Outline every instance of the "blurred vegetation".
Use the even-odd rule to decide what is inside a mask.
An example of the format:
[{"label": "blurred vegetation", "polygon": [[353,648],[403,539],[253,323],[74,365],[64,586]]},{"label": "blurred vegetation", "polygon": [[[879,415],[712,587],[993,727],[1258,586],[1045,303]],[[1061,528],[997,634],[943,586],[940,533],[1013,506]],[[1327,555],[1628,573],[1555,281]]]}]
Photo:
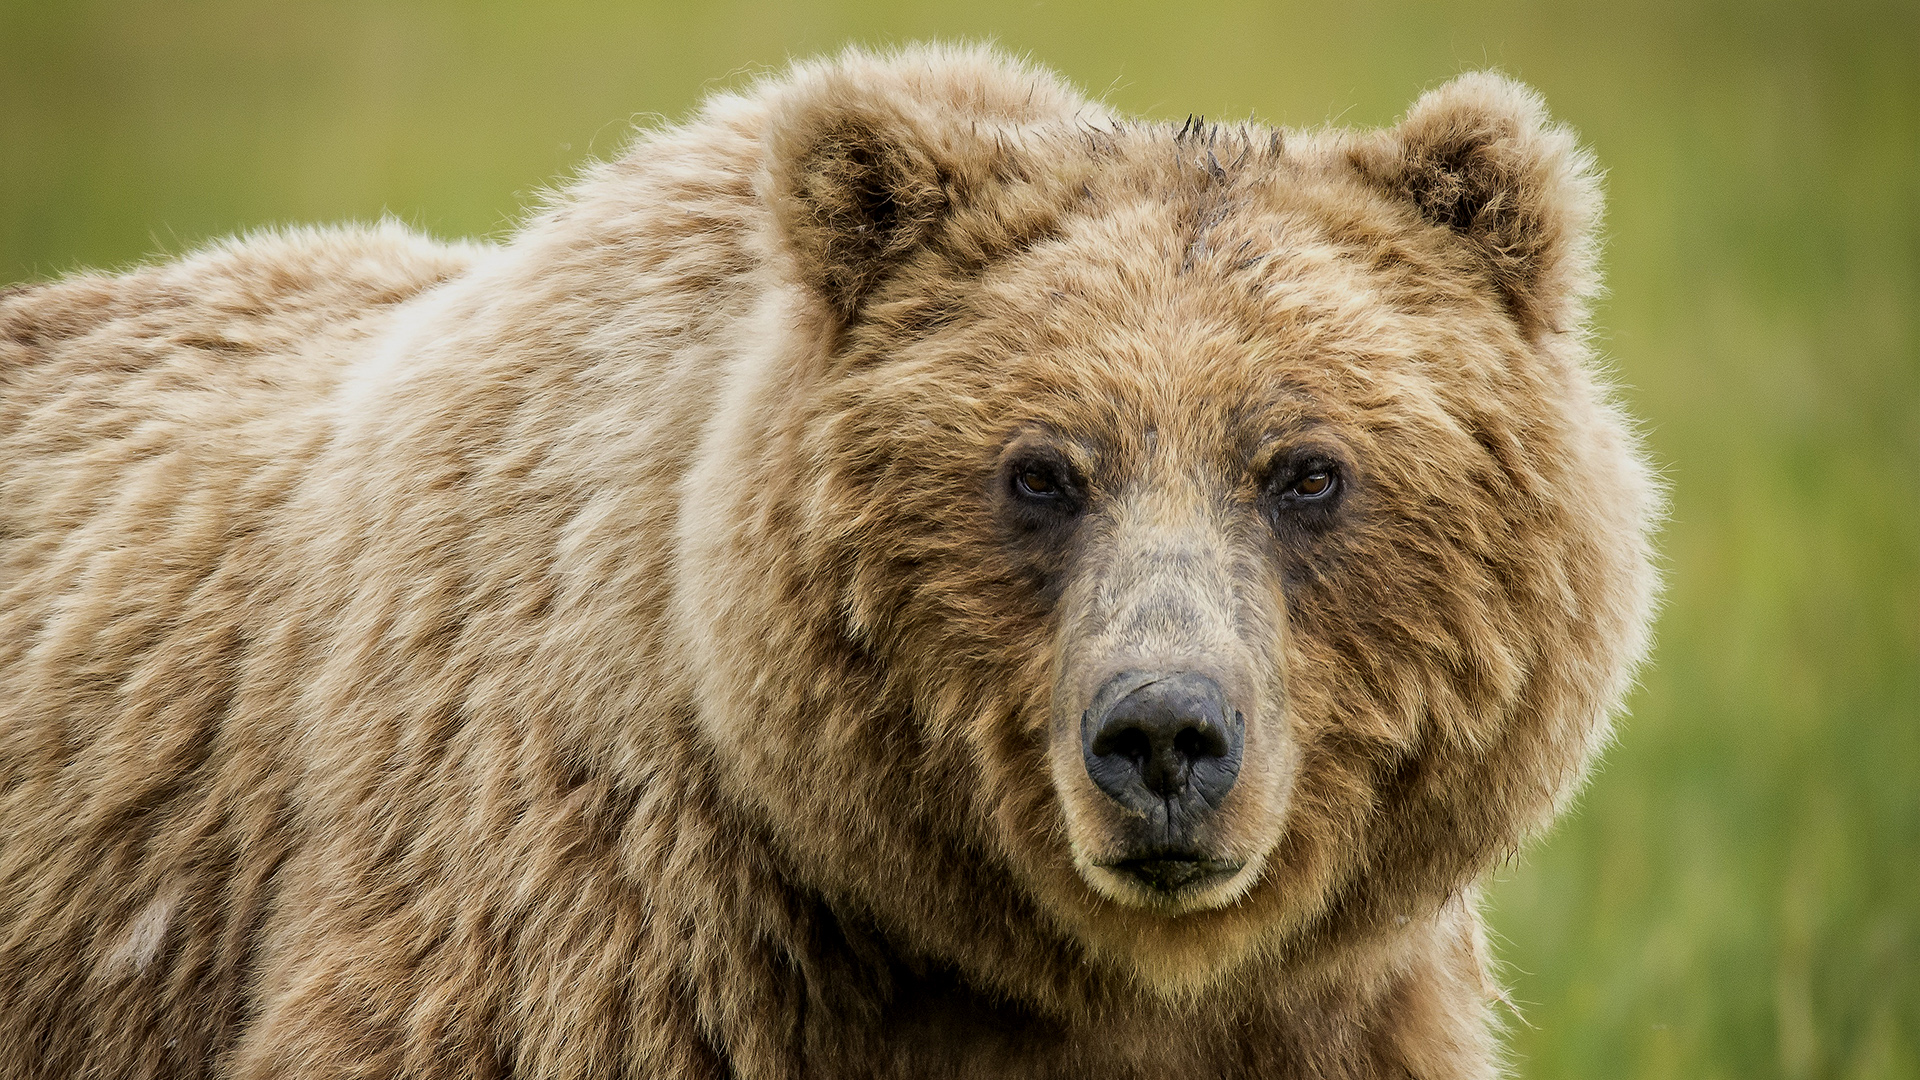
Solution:
[{"label": "blurred vegetation", "polygon": [[1540,1077],[1755,1078],[1920,1077],[1920,4],[1776,2],[1437,5],[1412,2],[1159,4],[986,0],[950,8],[911,0],[796,3],[464,3],[0,0],[0,282],[116,265],[262,224],[396,215],[440,235],[501,233],[534,191],[621,147],[633,123],[683,115],[704,92],[841,42],[988,36],[1054,66],[1123,109],[1173,119],[1192,112],[1294,125],[1388,123],[1422,88],[1463,69],[1495,65],[1535,84],[1610,169],[1609,296],[1600,306],[1600,339],[1674,489],[1664,544],[1671,581],[1656,654],[1608,759],[1573,815],[1497,880],[1490,905],[1516,1008],[1511,1037],[1521,1074]]}]

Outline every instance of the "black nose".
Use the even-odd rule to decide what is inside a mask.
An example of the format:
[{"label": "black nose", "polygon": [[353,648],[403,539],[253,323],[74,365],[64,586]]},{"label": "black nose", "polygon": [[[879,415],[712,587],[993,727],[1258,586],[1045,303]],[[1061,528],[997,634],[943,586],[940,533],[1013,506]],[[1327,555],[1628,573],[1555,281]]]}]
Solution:
[{"label": "black nose", "polygon": [[1218,808],[1235,782],[1242,759],[1245,723],[1214,679],[1195,672],[1163,673],[1125,672],[1110,679],[1095,696],[1083,719],[1083,753],[1088,774],[1102,791],[1130,809],[1157,818],[1166,811],[1185,821]]}]

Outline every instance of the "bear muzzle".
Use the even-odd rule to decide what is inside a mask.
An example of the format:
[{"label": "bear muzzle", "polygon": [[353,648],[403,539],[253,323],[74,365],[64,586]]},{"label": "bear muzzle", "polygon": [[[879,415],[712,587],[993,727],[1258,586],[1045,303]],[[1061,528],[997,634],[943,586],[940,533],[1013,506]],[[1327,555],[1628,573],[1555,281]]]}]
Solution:
[{"label": "bear muzzle", "polygon": [[1182,891],[1237,872],[1241,864],[1219,861],[1203,849],[1202,841],[1240,773],[1245,743],[1245,722],[1215,678],[1196,671],[1164,672],[1124,671],[1105,681],[1081,717],[1082,753],[1088,775],[1097,788],[1121,807],[1129,824],[1127,851],[1102,866],[1161,892]]}]

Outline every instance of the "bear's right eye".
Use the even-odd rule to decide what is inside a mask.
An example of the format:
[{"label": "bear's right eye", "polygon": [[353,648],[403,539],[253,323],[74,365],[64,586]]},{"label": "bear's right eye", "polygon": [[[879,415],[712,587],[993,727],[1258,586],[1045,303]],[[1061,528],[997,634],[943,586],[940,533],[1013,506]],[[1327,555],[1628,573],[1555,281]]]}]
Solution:
[{"label": "bear's right eye", "polygon": [[1061,466],[1056,463],[1040,460],[1017,462],[1010,470],[1010,486],[1014,495],[1026,503],[1062,510],[1072,510],[1076,500],[1074,485]]},{"label": "bear's right eye", "polygon": [[1016,475],[1016,482],[1022,494],[1032,497],[1045,498],[1053,498],[1062,493],[1059,483],[1049,470],[1029,467],[1023,470]]}]

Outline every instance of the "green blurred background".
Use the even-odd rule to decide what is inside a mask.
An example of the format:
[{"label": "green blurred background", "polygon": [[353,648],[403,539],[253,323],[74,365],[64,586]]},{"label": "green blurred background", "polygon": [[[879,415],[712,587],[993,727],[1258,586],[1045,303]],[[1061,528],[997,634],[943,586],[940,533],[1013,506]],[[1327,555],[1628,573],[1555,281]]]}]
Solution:
[{"label": "green blurred background", "polygon": [[1489,904],[1515,1006],[1510,1035],[1521,1074],[1536,1077],[1920,1077],[1920,3],[1435,4],[1384,2],[1175,5],[996,0],[947,7],[918,3],[319,3],[0,0],[0,282],[120,265],[263,224],[397,216],[439,235],[501,235],[535,190],[622,146],[633,124],[683,116],[699,97],[787,59],[859,42],[986,36],[1053,66],[1121,108],[1161,118],[1249,116],[1291,126],[1388,123],[1424,88],[1459,71],[1493,64],[1536,85],[1609,169],[1608,295],[1599,306],[1600,341],[1674,491],[1663,543],[1671,581],[1655,654],[1615,745],[1580,804],[1549,838],[1499,873]]}]

